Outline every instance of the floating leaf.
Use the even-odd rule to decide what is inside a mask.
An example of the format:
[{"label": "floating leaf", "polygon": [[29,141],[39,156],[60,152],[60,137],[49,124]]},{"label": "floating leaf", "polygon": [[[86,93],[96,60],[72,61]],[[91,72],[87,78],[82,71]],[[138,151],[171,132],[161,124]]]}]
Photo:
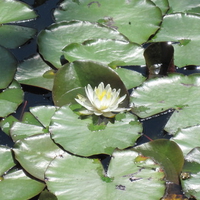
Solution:
[{"label": "floating leaf", "polygon": [[0,48],[0,72],[1,70],[0,77],[0,89],[3,89],[7,87],[12,81],[14,77],[17,67],[17,61],[13,55],[8,51],[5,48],[1,47]]},{"label": "floating leaf", "polygon": [[17,21],[26,20],[34,18],[37,16],[35,13],[29,6],[22,2],[20,2],[13,0],[5,0],[0,2],[0,24],[5,23],[7,23]]},{"label": "floating leaf", "polygon": [[199,2],[198,0],[194,0],[190,2],[191,1],[186,0],[182,0],[181,3],[177,1],[172,0],[168,0],[169,2],[170,8],[169,13],[184,12],[188,13],[192,13],[194,11],[191,11],[195,8],[200,7]]},{"label": "floating leaf", "polygon": [[[156,32],[162,19],[162,14],[159,8],[154,5],[151,1],[147,0],[139,0],[141,1],[135,0],[127,1],[115,0],[115,2],[105,0],[93,1],[89,0],[81,1],[65,0],[60,6],[54,13],[56,21],[71,20],[80,20],[94,22],[98,22],[118,30],[119,32],[123,34],[131,41],[136,43],[141,44],[147,41],[150,36]],[[141,18],[141,13],[148,13],[148,15],[143,15]]]},{"label": "floating leaf", "polygon": [[[124,68],[120,68],[122,67],[115,69],[115,71],[116,71],[123,82],[127,89],[132,89],[130,88],[136,87],[140,85],[144,82],[146,78],[140,73],[133,70],[128,69]],[[135,67],[131,68],[134,69],[134,68]]]},{"label": "floating leaf", "polygon": [[44,171],[45,173],[47,167],[52,160],[58,155],[62,154],[64,152],[51,140],[50,135],[50,134],[46,133],[48,134],[43,134],[31,136],[21,140],[18,140],[15,144],[14,149],[15,157],[24,169],[28,172],[33,176],[39,179],[44,180]]},{"label": "floating leaf", "polygon": [[88,85],[89,83],[93,88],[97,86],[102,82],[104,82],[104,85],[110,84],[112,88],[121,89],[121,91],[120,96],[127,95],[126,99],[123,102],[120,106],[123,107],[128,107],[129,105],[129,96],[127,90],[119,77],[116,72],[107,66],[100,63],[93,62],[87,61],[74,61],[76,62],[67,64],[57,71],[54,82],[53,93],[53,99],[56,106],[60,106],[72,103],[76,103],[75,102],[74,98],[76,98],[78,94],[83,94],[85,95],[84,91],[84,87]]},{"label": "floating leaf", "polygon": [[[174,14],[166,15],[163,20],[160,31],[158,32],[152,40],[153,41],[155,42],[168,41],[176,42],[174,46],[174,62],[176,66],[181,67],[188,65],[199,65],[200,61],[200,59],[198,51],[200,47],[200,38],[199,34],[200,30],[200,16],[189,14],[178,13]],[[180,42],[186,45],[177,44],[177,43],[178,42]],[[185,40],[188,42],[184,43],[182,42]]]},{"label": "floating leaf", "polygon": [[26,28],[24,27],[11,24],[5,24],[7,23],[31,19],[36,17],[37,16],[33,10],[25,4],[21,2],[13,0],[3,0],[5,1],[0,1],[0,36],[1,40],[0,41],[0,45],[1,45],[7,48],[15,48],[25,43],[27,40],[32,38],[32,37],[36,32],[34,29],[30,28]]},{"label": "floating leaf", "polygon": [[29,199],[35,196],[41,192],[44,189],[45,185],[44,183],[37,181],[28,177],[23,171],[24,170],[19,170],[11,173],[6,174],[0,182],[0,184],[1,198],[5,200],[20,200]]},{"label": "floating leaf", "polygon": [[185,159],[186,161],[184,166],[183,171],[184,172],[188,174],[187,178],[186,178],[183,180],[182,181],[183,190],[186,194],[188,197],[192,196],[199,200],[200,196],[200,186],[199,182],[200,176],[200,148],[198,147],[196,148],[195,148],[187,155]]},{"label": "floating leaf", "polygon": [[139,45],[123,41],[115,40],[97,39],[99,40],[88,40],[81,44],[75,43],[73,43],[67,46],[63,49],[65,58],[69,61],[72,62],[76,60],[88,60],[96,62],[101,62],[101,63],[109,65],[109,63],[114,62],[120,62],[119,66],[123,61],[123,65],[143,65],[144,63],[143,52],[143,48]]},{"label": "floating leaf", "polygon": [[198,146],[200,146],[199,142],[200,138],[200,126],[193,126],[191,127],[179,129],[178,130],[171,139],[173,141],[177,143],[183,152],[184,155],[188,154],[192,149]]},{"label": "floating leaf", "polygon": [[0,36],[1,40],[0,41],[0,45],[1,45],[7,48],[16,48],[21,45],[23,45],[26,41],[30,39],[36,34],[36,30],[31,28],[24,27],[16,25],[4,25],[0,26]]},{"label": "floating leaf", "polygon": [[52,69],[43,61],[39,55],[34,56],[34,57],[24,61],[25,62],[20,63],[18,67],[17,72],[15,77],[17,81],[18,81],[22,84],[30,85],[47,89],[48,90],[52,90],[54,78],[54,76],[50,77],[45,77],[44,73],[45,74],[48,71]]},{"label": "floating leaf", "polygon": [[49,166],[46,172],[47,186],[50,191],[56,195],[59,200],[72,199],[95,199],[107,200],[122,199],[130,199],[133,197],[138,200],[146,199],[151,200],[159,199],[164,194],[164,185],[162,179],[164,173],[155,171],[151,167],[159,168],[159,166],[152,162],[149,168],[147,163],[145,167],[141,167],[133,161],[138,154],[135,152],[125,151],[123,152],[114,153],[107,173],[105,173],[99,160],[78,157],[72,156],[68,154],[64,154],[60,157],[55,158]]},{"label": "floating leaf", "polygon": [[63,54],[62,50],[63,48],[71,43],[81,43],[89,39],[99,39],[97,38],[113,39],[125,41],[127,41],[118,31],[96,24],[88,22],[76,21],[71,21],[67,22],[62,22],[51,25],[48,29],[41,31],[38,37],[38,41],[39,51],[42,55],[46,61],[50,62],[52,64],[57,68],[61,68],[60,58]]},{"label": "floating leaf", "polygon": [[[198,110],[200,109],[198,98],[200,94],[200,88],[199,90],[200,82],[200,78],[198,74],[193,74],[189,76],[186,76],[178,74],[169,74],[171,76],[162,78],[154,79],[147,81],[140,87],[133,91],[132,96],[131,102],[134,103],[133,111],[139,116],[143,118],[162,112],[168,109],[176,109],[172,115],[166,125],[165,130],[172,134],[176,132],[178,128],[183,128],[191,126],[198,125],[199,123],[199,114]],[[188,116],[193,116],[192,118],[188,118]]]},{"label": "floating leaf", "polygon": [[5,117],[9,114],[13,113],[22,102],[23,100],[23,92],[19,84],[19,83],[14,80],[9,87],[4,90],[0,93],[0,117]]},{"label": "floating leaf", "polygon": [[0,169],[0,176],[1,176],[14,166],[15,166],[15,163],[13,159],[12,152],[10,148],[5,146],[0,146],[0,164],[1,162]]},{"label": "floating leaf", "polygon": [[176,143],[166,139],[156,139],[158,140],[151,141],[149,142],[136,147],[132,150],[134,150],[140,153],[144,156],[146,156],[152,158],[153,160],[161,165],[165,173],[165,177],[166,181],[172,182],[178,185],[179,185],[179,176],[182,170],[183,165],[184,163],[184,159],[182,151]]},{"label": "floating leaf", "polygon": [[168,1],[170,0],[161,0],[163,1],[157,0],[152,0],[152,3],[153,1],[156,5],[157,6],[161,9],[163,15],[165,15],[169,8],[169,2]]},{"label": "floating leaf", "polygon": [[89,156],[91,155],[104,153],[105,154],[112,154],[115,148],[123,149],[130,146],[134,144],[136,140],[139,136],[139,134],[142,130],[142,126],[133,115],[128,113],[118,120],[116,120],[114,124],[108,123],[103,129],[95,131],[91,131],[90,124],[94,126],[93,122],[91,118],[81,120],[78,115],[73,112],[68,106],[63,106],[58,110],[52,118],[52,123],[50,127],[50,131],[52,135],[52,139],[58,144],[60,145],[66,150],[74,154],[85,156]]}]

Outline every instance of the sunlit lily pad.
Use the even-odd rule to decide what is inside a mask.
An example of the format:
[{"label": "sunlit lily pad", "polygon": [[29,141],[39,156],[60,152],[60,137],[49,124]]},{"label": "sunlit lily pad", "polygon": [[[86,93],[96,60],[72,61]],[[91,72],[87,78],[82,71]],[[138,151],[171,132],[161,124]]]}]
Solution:
[{"label": "sunlit lily pad", "polygon": [[125,65],[144,65],[145,63],[143,55],[143,51],[144,51],[142,47],[136,44],[117,40],[110,40],[100,39],[96,40],[92,40],[86,41],[83,44],[73,43],[65,47],[63,50],[65,58],[69,61],[72,62],[76,60],[89,60],[103,63],[109,65],[109,63],[114,62],[119,62],[119,66],[122,62],[124,66]]},{"label": "sunlit lily pad", "polygon": [[176,142],[180,147],[185,155],[189,153],[193,148],[200,146],[200,142],[199,144],[200,138],[200,126],[191,126],[193,127],[183,128],[178,130],[171,139],[172,140]]},{"label": "sunlit lily pad", "polygon": [[17,69],[17,72],[15,76],[16,80],[20,82],[18,83],[35,86],[47,89],[48,90],[52,90],[54,77],[55,74],[52,72],[52,76],[46,77],[45,74],[48,71],[53,70],[43,61],[39,55],[37,55],[33,57],[20,63]]},{"label": "sunlit lily pad", "polygon": [[0,169],[0,176],[1,176],[14,166],[15,166],[15,163],[13,159],[12,152],[10,148],[5,146],[0,146],[0,164],[1,162]]},{"label": "sunlit lily pad", "polygon": [[[121,0],[109,1],[105,0],[93,1],[89,0],[81,1],[65,0],[60,6],[54,13],[56,21],[71,20],[83,20],[93,22],[98,22],[106,25],[110,27],[114,28],[127,37],[130,41],[135,42],[141,44],[147,41],[150,36],[157,30],[162,19],[162,14],[159,8],[154,5],[151,1],[147,0],[130,0],[132,1]],[[143,14],[141,18],[141,13],[148,13],[148,15],[144,15]]]},{"label": "sunlit lily pad", "polygon": [[66,154],[53,160],[46,171],[46,181],[48,189],[57,196],[58,200],[73,199],[94,199],[108,200],[123,199],[128,200],[132,198],[139,200],[147,199],[152,200],[159,199],[163,195],[165,188],[162,179],[164,177],[163,172],[153,170],[153,168],[159,169],[159,165],[157,165],[150,160],[143,167],[139,167],[141,163],[135,163],[134,160],[138,155],[136,152],[126,151],[114,153],[106,175],[99,160],[77,157]]},{"label": "sunlit lily pad", "polygon": [[23,170],[19,170],[9,173],[4,176],[3,175],[3,180],[0,181],[0,184],[1,198],[5,200],[20,200],[29,199],[35,196],[41,192],[44,189],[45,185],[44,183],[40,182],[29,177],[26,174]]},{"label": "sunlit lily pad", "polygon": [[15,156],[15,157],[24,169],[30,173],[30,174],[39,179],[44,180],[44,173],[51,160],[52,160],[58,155],[62,154],[64,152],[51,140],[50,135],[50,134],[46,133],[48,134],[41,134],[25,138],[26,139],[18,140],[16,143],[13,150],[14,150]]},{"label": "sunlit lily pad", "polygon": [[5,48],[1,47],[0,48],[0,80],[0,89],[3,89],[7,87],[12,81],[14,77],[17,67],[17,61],[13,55],[8,51]]},{"label": "sunlit lily pad", "polygon": [[14,81],[13,81],[11,85],[0,93],[0,117],[6,117],[8,114],[13,113],[22,102],[23,100],[23,92],[18,82]]},{"label": "sunlit lily pad", "polygon": [[142,74],[133,70],[134,68],[134,67],[131,69],[122,68],[120,67],[121,68],[116,68],[115,71],[116,71],[123,82],[127,89],[130,89],[138,86],[142,84],[146,79]]},{"label": "sunlit lily pad", "polygon": [[53,98],[55,106],[60,106],[72,103],[76,103],[75,99],[79,93],[85,95],[84,88],[86,86],[89,84],[93,87],[98,86],[102,81],[105,85],[110,84],[112,88],[121,89],[120,96],[127,95],[126,98],[120,106],[123,107],[129,107],[129,96],[126,88],[117,73],[109,67],[100,63],[93,62],[87,61],[75,61],[75,62],[67,64],[60,68],[56,74],[54,81],[53,94]]},{"label": "sunlit lily pad", "polygon": [[183,191],[184,191],[189,198],[191,195],[197,199],[199,199],[200,197],[200,185],[199,181],[200,177],[200,147],[196,147],[198,148],[195,148],[190,152],[188,154],[185,159],[186,159],[186,162],[184,166],[183,171],[185,173],[187,173],[187,177],[182,180]]},{"label": "sunlit lily pad", "polygon": [[11,128],[10,131],[11,136],[14,142],[15,141],[20,140],[30,136],[43,133],[47,133],[48,132],[48,128],[51,120],[51,118],[54,113],[56,108],[53,106],[39,106],[31,108],[30,107],[30,112],[32,113],[25,113],[23,117],[21,122],[15,122]]},{"label": "sunlit lily pad", "polygon": [[197,15],[176,13],[177,14],[174,14],[166,15],[163,20],[160,31],[156,34],[152,41],[156,42],[165,41],[179,42],[179,44],[174,44],[174,62],[176,66],[181,67],[188,65],[199,65],[200,63],[199,51],[200,47],[200,34],[199,36],[200,28],[200,16]]},{"label": "sunlit lily pad", "polygon": [[31,39],[36,32],[34,29],[15,25],[11,24],[5,24],[3,23],[7,23],[31,19],[36,18],[37,15],[35,13],[29,6],[24,3],[18,1],[12,0],[5,0],[0,2],[0,25],[1,23],[0,30],[0,36],[1,40],[0,41],[0,45],[1,45],[7,48],[15,48],[23,44],[29,39]]},{"label": "sunlit lily pad", "polygon": [[89,39],[99,39],[97,38],[113,39],[125,41],[127,41],[118,31],[96,24],[88,22],[78,21],[71,21],[67,22],[63,22],[57,23],[52,25],[46,29],[40,32],[38,39],[39,51],[42,55],[44,59],[52,64],[56,67],[59,68],[61,67],[60,58],[63,54],[62,50],[63,48],[71,43],[81,43]]},{"label": "sunlit lily pad", "polygon": [[178,74],[172,74],[168,77],[154,79],[147,81],[140,87],[133,91],[132,96],[131,102],[134,103],[133,111],[139,116],[143,118],[162,112],[168,109],[175,109],[166,126],[164,129],[170,133],[176,132],[179,128],[183,128],[200,124],[199,117],[199,112],[200,106],[199,102],[200,88],[200,77],[198,74],[187,76],[182,75]]},{"label": "sunlit lily pad", "polygon": [[52,118],[52,123],[50,126],[50,131],[52,135],[52,139],[66,150],[74,154],[85,156],[104,153],[105,154],[112,154],[115,148],[123,149],[132,145],[134,145],[135,142],[142,130],[142,127],[135,116],[129,113],[122,115],[121,119],[116,120],[114,124],[110,123],[110,122],[100,130],[98,130],[98,125],[93,124],[92,118],[84,119],[79,119],[79,116],[72,111],[68,106],[63,106],[58,110]]},{"label": "sunlit lily pad", "polygon": [[163,15],[165,15],[169,8],[169,2],[168,1],[170,0],[160,0],[162,1],[158,0],[152,0],[152,3],[153,1],[156,5],[157,6],[161,9]]},{"label": "sunlit lily pad", "polygon": [[17,21],[26,20],[34,18],[37,16],[33,10],[26,4],[25,3],[14,0],[5,0],[0,2],[0,24],[5,23]]},{"label": "sunlit lily pad", "polygon": [[192,12],[196,13],[197,12],[192,10],[195,10],[193,9],[200,8],[199,0],[194,0],[190,1],[186,0],[182,0],[180,4],[180,1],[168,0],[169,2],[170,8],[169,13],[184,12],[188,13],[192,13]]}]

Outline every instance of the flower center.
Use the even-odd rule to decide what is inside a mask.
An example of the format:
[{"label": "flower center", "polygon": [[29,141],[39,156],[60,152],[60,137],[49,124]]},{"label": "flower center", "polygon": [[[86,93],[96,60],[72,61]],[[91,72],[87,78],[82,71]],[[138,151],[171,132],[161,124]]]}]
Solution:
[{"label": "flower center", "polygon": [[110,92],[106,90],[104,90],[102,91],[97,88],[96,87],[95,92],[97,97],[101,102],[102,100],[106,95],[106,99],[111,99],[111,92]]}]

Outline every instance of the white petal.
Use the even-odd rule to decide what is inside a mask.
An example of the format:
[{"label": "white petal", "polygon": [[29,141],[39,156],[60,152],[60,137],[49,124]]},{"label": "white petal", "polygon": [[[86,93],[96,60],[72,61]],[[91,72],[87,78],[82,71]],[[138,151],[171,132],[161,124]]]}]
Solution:
[{"label": "white petal", "polygon": [[83,110],[78,113],[85,115],[90,115],[94,113],[95,112],[87,110]]}]

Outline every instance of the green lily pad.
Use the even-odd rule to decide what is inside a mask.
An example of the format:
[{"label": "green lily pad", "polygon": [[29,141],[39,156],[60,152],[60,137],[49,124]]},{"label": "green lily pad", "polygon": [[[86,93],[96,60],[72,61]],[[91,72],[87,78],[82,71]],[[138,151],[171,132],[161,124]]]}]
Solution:
[{"label": "green lily pad", "polygon": [[0,26],[0,36],[1,40],[0,41],[0,45],[1,45],[7,48],[16,48],[21,45],[23,45],[26,41],[30,39],[36,34],[36,30],[32,28],[29,28],[16,25],[4,25]]},{"label": "green lily pad", "polygon": [[15,143],[14,148],[15,157],[22,167],[33,176],[41,180],[44,180],[44,171],[45,173],[47,167],[52,160],[58,155],[62,154],[64,152],[51,140],[49,132],[46,134],[42,134],[36,135],[20,140],[19,140]]},{"label": "green lily pad", "polygon": [[174,14],[166,15],[163,19],[163,20],[160,31],[158,32],[152,40],[153,42],[168,41],[176,42],[180,42],[180,44],[174,44],[174,62],[176,66],[181,67],[188,65],[199,65],[200,63],[200,59],[198,51],[200,47],[200,34],[199,36],[200,28],[200,16],[189,14],[185,14],[178,13]]},{"label": "green lily pad", "polygon": [[[91,118],[79,119],[79,116],[72,111],[68,106],[63,106],[58,110],[52,118],[52,123],[49,128],[53,139],[56,143],[60,145],[66,150],[74,154],[85,156],[91,156],[91,155],[104,153],[105,154],[112,154],[115,148],[123,149],[132,145],[134,145],[135,142],[142,130],[142,126],[134,115],[128,113],[121,116],[118,121],[117,116],[114,124],[110,123],[110,122],[105,126],[103,130],[99,130],[97,126],[94,125]],[[90,130],[92,126],[93,131]],[[95,131],[96,126],[97,130]]]},{"label": "green lily pad", "polygon": [[[115,29],[126,36],[129,40],[136,43],[141,44],[147,41],[150,36],[156,32],[162,19],[162,14],[159,8],[155,6],[155,4],[148,0],[142,0],[138,1],[138,0],[127,1],[115,0],[115,2],[105,0],[93,1],[89,0],[81,1],[65,0],[60,6],[59,8],[55,10],[54,14],[56,21],[71,20],[80,20],[94,22],[98,22],[107,26]],[[141,18],[141,13],[148,13],[148,15],[143,15]]]},{"label": "green lily pad", "polygon": [[122,62],[124,66],[125,65],[144,65],[145,63],[143,55],[143,48],[137,44],[115,40],[97,39],[99,40],[88,40],[81,44],[75,43],[73,43],[65,47],[63,50],[65,58],[69,61],[72,62],[76,60],[88,60],[96,62],[101,62],[101,63],[109,65],[109,63],[116,61],[120,63],[119,66]]},{"label": "green lily pad", "polygon": [[[158,78],[147,81],[140,87],[133,91],[132,96],[131,102],[134,103],[133,112],[139,116],[143,118],[151,116],[169,109],[176,109],[172,115],[166,125],[164,129],[173,135],[179,128],[184,128],[200,124],[199,119],[199,114],[198,110],[200,109],[200,105],[198,99],[200,92],[200,78],[198,74],[194,74],[189,76],[186,76],[178,74],[172,74],[168,77]],[[191,115],[193,117],[187,117]]]},{"label": "green lily pad", "polygon": [[0,93],[0,117],[5,117],[9,114],[13,113],[22,102],[23,100],[23,91],[20,86],[18,82],[14,80],[9,87],[4,90]]},{"label": "green lily pad", "polygon": [[191,127],[179,129],[178,130],[171,139],[173,141],[177,143],[183,152],[184,155],[186,155],[194,148],[198,146],[200,146],[199,142],[200,138],[200,133],[199,135],[200,130],[200,126],[193,126]]},{"label": "green lily pad", "polygon": [[199,1],[197,0],[190,1],[184,0],[181,1],[181,4],[179,1],[169,0],[167,1],[169,1],[170,9],[168,13],[172,13],[181,12],[191,13],[194,11],[191,11],[195,8],[196,8],[200,7]]},{"label": "green lily pad", "polygon": [[12,127],[13,123],[19,121],[19,120],[14,117],[15,116],[10,115],[9,116],[0,121],[0,126],[3,132],[7,134],[8,136],[10,133],[10,128]]},{"label": "green lily pad", "polygon": [[144,156],[152,158],[154,160],[161,165],[165,173],[165,177],[166,181],[172,182],[178,185],[179,183],[179,176],[182,170],[183,165],[184,163],[184,159],[182,151],[176,143],[166,139],[156,139],[158,140],[151,141],[149,142],[136,147],[132,150],[135,150],[140,153]]},{"label": "green lily pad", "polygon": [[44,127],[48,127],[49,126],[51,121],[51,117],[52,117],[56,110],[56,107],[52,106],[38,106],[30,108],[30,111],[35,117]]},{"label": "green lily pad", "polygon": [[123,68],[119,67],[121,68],[116,68],[115,71],[116,71],[123,82],[127,89],[130,89],[138,86],[142,84],[146,79],[146,77],[142,76],[142,74],[133,70],[131,70],[135,68],[133,67],[130,71],[130,69]]},{"label": "green lily pad", "polygon": [[47,189],[43,191],[42,191],[38,199],[39,200],[57,200],[57,198],[54,194],[50,193]]},{"label": "green lily pad", "polygon": [[134,199],[141,200],[145,199],[152,200],[159,199],[163,195],[165,187],[164,188],[164,183],[161,179],[164,177],[163,172],[152,170],[151,167],[158,168],[160,167],[151,161],[142,168],[139,163],[135,163],[134,159],[139,155],[135,152],[125,151],[114,153],[109,166],[107,174],[105,173],[99,160],[97,160],[72,156],[68,154],[64,154],[60,157],[55,158],[49,166],[46,172],[46,183],[49,190],[56,195],[59,200],[72,199],[89,199],[104,200],[108,200],[123,199],[128,200],[134,197]]},{"label": "green lily pad", "polygon": [[101,25],[93,23],[80,21],[73,21],[65,22],[67,21],[64,22],[56,23],[52,25],[47,29],[40,32],[38,37],[38,41],[39,51],[42,55],[45,60],[49,62],[57,68],[61,68],[60,58],[63,54],[62,50],[63,48],[71,43],[81,43],[89,39],[99,39],[97,38],[113,39],[125,41],[127,41],[128,40],[117,31]]},{"label": "green lily pad", "polygon": [[199,199],[200,197],[200,185],[199,181],[200,175],[200,148],[198,147],[196,148],[195,148],[185,157],[186,163],[183,169],[183,172],[186,172],[188,175],[188,177],[181,181],[182,183],[183,190],[189,198],[191,195],[197,199]]},{"label": "green lily pad", "polygon": [[25,174],[23,170],[19,170],[6,174],[7,175],[3,176],[3,180],[0,181],[0,184],[1,198],[5,200],[20,200],[29,199],[35,196],[41,192],[44,189],[45,185],[44,183],[40,182],[30,178]]},{"label": "green lily pad", "polygon": [[36,32],[34,29],[20,26],[17,25],[7,24],[6,23],[21,21],[32,19],[38,17],[35,13],[29,6],[24,3],[18,1],[12,0],[5,0],[0,2],[0,36],[1,40],[0,41],[0,45],[1,45],[7,48],[15,48],[23,44],[28,40],[31,39]]},{"label": "green lily pad", "polygon": [[0,146],[0,164],[1,162],[0,169],[0,176],[1,176],[5,173],[10,169],[15,166],[15,163],[13,159],[12,152],[10,148],[5,146]]},{"label": "green lily pad", "polygon": [[104,85],[110,84],[112,88],[121,89],[120,96],[127,95],[126,98],[120,106],[123,107],[129,107],[129,96],[127,90],[119,77],[116,72],[109,67],[100,63],[93,62],[87,61],[75,61],[75,62],[64,65],[56,74],[54,81],[54,86],[52,91],[54,103],[56,106],[60,106],[72,103],[76,103],[75,99],[79,93],[85,95],[84,91],[84,87],[90,84],[93,88],[98,85],[102,82],[104,82]]},{"label": "green lily pad", "polygon": [[50,124],[51,118],[54,113],[56,108],[53,106],[39,106],[30,108],[30,113],[25,113],[22,119],[22,122],[15,122],[11,128],[10,131],[11,136],[14,142],[15,141],[20,140],[30,136],[43,133],[47,133],[48,132],[48,128]]},{"label": "green lily pad", "polygon": [[161,0],[163,1],[157,0],[150,0],[156,4],[156,6],[157,6],[161,9],[162,13],[162,15],[165,15],[169,8],[169,0]]},{"label": "green lily pad", "polygon": [[33,10],[26,4],[25,3],[14,0],[5,0],[0,2],[0,24],[5,23],[7,23],[17,21],[32,19],[37,17],[37,16]]},{"label": "green lily pad", "polygon": [[5,48],[1,47],[0,48],[0,72],[1,70],[0,77],[0,89],[3,89],[7,87],[12,81],[14,77],[17,67],[17,61],[13,55],[8,51]]},{"label": "green lily pad", "polygon": [[53,73],[52,77],[46,77],[45,74],[48,71],[52,69],[43,61],[39,55],[37,55],[33,57],[20,63],[17,69],[17,73],[16,73],[15,77],[17,81],[22,84],[34,86],[43,88],[48,90],[52,90],[54,78],[54,74]]}]

